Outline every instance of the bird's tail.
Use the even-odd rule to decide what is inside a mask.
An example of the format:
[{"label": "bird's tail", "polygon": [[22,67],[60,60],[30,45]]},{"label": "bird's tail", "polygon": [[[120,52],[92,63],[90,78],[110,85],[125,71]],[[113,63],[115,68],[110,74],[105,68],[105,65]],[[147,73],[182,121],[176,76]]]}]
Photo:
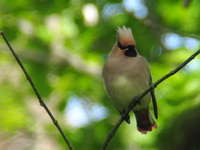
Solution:
[{"label": "bird's tail", "polygon": [[135,117],[136,117],[137,127],[140,132],[144,134],[145,134],[149,131],[152,131],[152,129],[157,128],[156,124],[151,115],[148,109],[141,109],[143,110],[134,111]]}]

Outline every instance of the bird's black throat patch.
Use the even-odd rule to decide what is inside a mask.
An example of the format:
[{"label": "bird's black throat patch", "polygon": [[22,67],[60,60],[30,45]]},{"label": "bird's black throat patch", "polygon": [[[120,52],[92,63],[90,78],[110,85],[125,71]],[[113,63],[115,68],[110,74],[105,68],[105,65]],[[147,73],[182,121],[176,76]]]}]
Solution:
[{"label": "bird's black throat patch", "polygon": [[124,56],[132,57],[136,57],[137,55],[136,49],[134,45],[130,45],[124,46],[120,44],[122,43],[118,42],[118,47],[126,52],[124,54],[126,55]]},{"label": "bird's black throat patch", "polygon": [[129,49],[125,51],[125,56],[132,57],[136,57],[137,55],[137,53],[135,49],[131,50],[132,49]]}]

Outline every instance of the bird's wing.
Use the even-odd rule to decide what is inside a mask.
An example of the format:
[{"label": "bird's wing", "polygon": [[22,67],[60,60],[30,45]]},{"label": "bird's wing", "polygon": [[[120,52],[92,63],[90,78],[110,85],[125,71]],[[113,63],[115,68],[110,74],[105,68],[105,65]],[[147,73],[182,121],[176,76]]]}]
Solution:
[{"label": "bird's wing", "polygon": [[[153,105],[154,115],[157,120],[158,118],[158,111],[156,99],[154,91],[154,89],[150,91],[152,103]],[[152,84],[152,81],[151,72],[149,68],[148,64],[145,58],[143,57],[142,57],[144,61],[145,62],[146,62],[147,67],[147,71],[148,75],[147,75],[149,78],[149,86],[153,85]]]},{"label": "bird's wing", "polygon": [[[155,89],[151,90],[150,95],[151,93],[153,107],[155,118],[158,119],[158,109],[155,95],[154,90]],[[152,79],[150,71],[149,70],[150,77],[149,84],[151,87],[152,83]]]}]

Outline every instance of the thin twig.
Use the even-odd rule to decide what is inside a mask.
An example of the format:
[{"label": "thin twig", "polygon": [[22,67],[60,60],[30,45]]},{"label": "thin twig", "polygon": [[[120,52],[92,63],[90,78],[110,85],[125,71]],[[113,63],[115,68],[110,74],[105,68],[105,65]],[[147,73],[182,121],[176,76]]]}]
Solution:
[{"label": "thin twig", "polygon": [[133,98],[126,111],[118,121],[116,124],[109,133],[106,138],[102,146],[101,150],[106,150],[107,147],[111,140],[115,134],[117,130],[120,126],[121,124],[129,113],[140,100],[141,99],[149,92],[153,90],[155,88],[161,83],[165,80],[177,73],[179,71],[191,61],[198,55],[200,54],[200,50],[197,51],[188,58],[181,64],[173,70],[168,73],[158,80],[153,84],[146,90],[141,94]]},{"label": "thin twig", "polygon": [[65,135],[61,127],[49,109],[43,100],[39,93],[30,76],[26,70],[22,63],[17,55],[3,32],[0,32],[0,33],[3,38],[3,39],[6,43],[10,51],[14,57],[18,64],[22,70],[27,80],[30,84],[34,92],[37,97],[40,104],[45,110],[51,119],[53,123],[63,138],[69,150],[73,150],[72,146],[68,139]]}]

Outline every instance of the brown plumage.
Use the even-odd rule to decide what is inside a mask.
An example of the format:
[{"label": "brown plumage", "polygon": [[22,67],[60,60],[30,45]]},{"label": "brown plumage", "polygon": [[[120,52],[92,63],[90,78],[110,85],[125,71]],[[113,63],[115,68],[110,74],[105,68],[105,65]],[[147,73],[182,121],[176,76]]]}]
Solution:
[{"label": "brown plumage", "polygon": [[[111,98],[112,102],[117,109],[121,114],[123,113],[134,96],[138,95],[148,88],[151,83],[151,76],[149,70],[148,64],[145,59],[141,56],[139,54],[135,47],[135,41],[132,34],[131,29],[123,27],[119,28],[117,34],[118,34],[117,41],[114,45],[110,54],[109,55],[107,60],[104,66],[103,72],[103,76],[105,83],[106,88]],[[142,133],[146,133],[156,127],[155,121],[153,119],[149,111],[149,104],[152,96],[156,118],[157,116],[157,107],[155,99],[155,96],[153,92],[151,92],[144,97],[134,108],[133,111],[135,115],[137,123],[138,130]],[[131,122],[128,116],[125,120],[129,123]]]}]

